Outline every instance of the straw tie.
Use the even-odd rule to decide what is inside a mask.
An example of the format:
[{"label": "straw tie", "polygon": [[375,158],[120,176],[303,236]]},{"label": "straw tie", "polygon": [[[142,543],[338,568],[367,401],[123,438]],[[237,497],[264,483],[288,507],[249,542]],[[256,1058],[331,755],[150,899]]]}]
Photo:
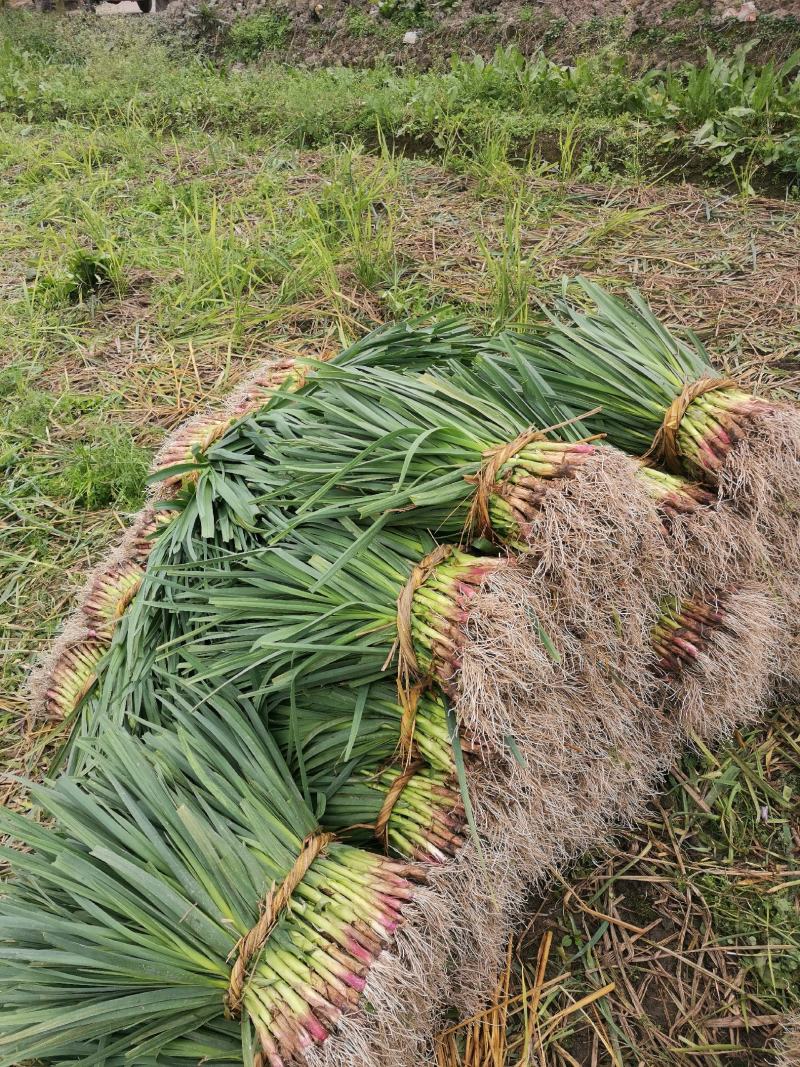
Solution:
[{"label": "straw tie", "polygon": [[301,882],[314,861],[334,838],[334,834],[318,832],[305,839],[301,850],[292,867],[280,885],[271,889],[263,902],[259,920],[253,928],[237,942],[232,953],[239,953],[230,974],[229,987],[225,999],[228,1013],[232,1018],[239,1015],[250,963],[263,948],[282,913],[288,907],[293,892]]},{"label": "straw tie", "polygon": [[128,589],[124,591],[117,604],[114,610],[115,618],[119,619],[127,609],[141,588],[143,581],[143,577],[139,577],[131,585]]},{"label": "straw tie", "polygon": [[377,839],[382,842],[384,848],[387,853],[389,848],[388,831],[388,825],[394,809],[406,787],[423,765],[422,761],[418,760],[408,764],[392,784],[385,797],[374,826],[374,834]]},{"label": "straw tie", "polygon": [[449,558],[453,551],[452,545],[443,544],[438,546],[421,560],[413,569],[409,578],[397,598],[397,630],[399,650],[398,661],[398,686],[400,690],[408,690],[412,683],[412,679],[420,677],[420,670],[412,639],[412,617],[413,599],[416,592],[428,579],[436,567]]},{"label": "straw tie", "polygon": [[677,439],[682,419],[692,402],[707,392],[735,387],[737,383],[729,378],[718,378],[702,377],[693,382],[687,383],[681,392],[672,402],[665,413],[662,424],[643,458],[663,467],[672,474],[682,474],[682,467]]},{"label": "straw tie", "polygon": [[398,747],[406,762],[410,761],[414,748],[414,738],[417,710],[419,701],[429,684],[427,680],[415,685],[398,687],[402,711]]},{"label": "straw tie", "polygon": [[[449,558],[453,551],[452,545],[443,544],[438,546],[415,566],[397,598],[397,642],[398,646],[397,691],[402,710],[400,741],[400,748],[408,761],[411,755],[417,706],[421,693],[427,687],[429,679],[420,679],[420,669],[412,639],[412,621],[413,599],[416,592],[428,579],[437,566]],[[414,679],[420,680],[415,684]]]},{"label": "straw tie", "polygon": [[496,491],[498,474],[504,465],[526,446],[536,441],[546,440],[545,435],[542,431],[529,429],[520,434],[511,442],[486,450],[483,454],[484,460],[477,474],[468,480],[475,484],[476,490],[464,528],[474,537],[484,537],[491,540],[493,536],[489,506],[491,496]]},{"label": "straw tie", "polygon": [[[471,538],[482,537],[491,540],[494,536],[490,515],[490,498],[498,489],[498,474],[505,464],[532,442],[547,440],[547,435],[555,431],[577,423],[598,413],[602,409],[598,407],[579,416],[576,416],[540,430],[529,429],[522,432],[512,441],[486,450],[483,454],[484,460],[476,476],[465,478],[469,482],[476,485],[476,490],[465,524],[465,531]],[[586,438],[582,438],[573,444],[586,443],[604,435],[596,435]]]}]

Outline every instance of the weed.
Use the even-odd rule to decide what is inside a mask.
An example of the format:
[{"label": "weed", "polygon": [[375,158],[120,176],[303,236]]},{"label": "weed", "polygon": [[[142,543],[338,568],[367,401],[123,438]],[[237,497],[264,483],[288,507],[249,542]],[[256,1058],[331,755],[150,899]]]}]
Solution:
[{"label": "weed", "polygon": [[82,302],[91,296],[95,296],[105,287],[112,289],[118,297],[123,291],[123,277],[118,258],[110,253],[102,253],[92,250],[77,249],[69,256],[66,266],[66,275],[61,285],[61,296],[71,302]]},{"label": "weed", "polygon": [[367,12],[359,10],[354,7],[348,7],[346,15],[346,20],[348,32],[354,37],[359,38],[374,36],[381,34],[381,28],[376,21]]},{"label": "weed", "polygon": [[194,15],[196,37],[200,40],[207,40],[217,44],[224,35],[225,24],[218,9],[208,0],[201,0]]},{"label": "weed", "polygon": [[112,505],[125,510],[132,510],[141,505],[148,466],[148,453],[136,445],[129,430],[115,426],[105,426],[98,429],[94,440],[90,443],[76,443],[65,451],[62,471],[49,480],[48,487],[54,495],[69,501],[76,506],[94,510]]},{"label": "weed", "polygon": [[530,294],[535,282],[533,267],[533,256],[523,251],[524,245],[522,234],[523,207],[522,198],[518,197],[505,208],[501,237],[497,245],[490,245],[481,234],[477,239],[490,284],[490,314],[493,328],[499,329],[511,323],[526,323],[528,319],[528,307]]},{"label": "weed", "polygon": [[546,47],[558,41],[569,25],[569,21],[564,17],[549,18],[542,40],[543,47]]},{"label": "weed", "polygon": [[273,12],[264,11],[235,20],[228,31],[225,42],[226,52],[231,58],[245,62],[250,62],[260,58],[263,54],[280,50],[286,43],[289,32],[289,17],[278,15]]},{"label": "weed", "polygon": [[725,167],[743,155],[755,165],[766,163],[777,164],[782,172],[795,176],[800,173],[797,157],[798,146],[797,123],[800,116],[800,53],[796,53],[780,66],[771,61],[761,68],[753,68],[747,64],[747,54],[751,46],[738,47],[732,58],[715,56],[709,51],[705,65],[698,67],[687,65],[677,72],[653,77],[646,108],[647,117],[671,118],[675,125],[690,130],[693,145],[711,150]]}]

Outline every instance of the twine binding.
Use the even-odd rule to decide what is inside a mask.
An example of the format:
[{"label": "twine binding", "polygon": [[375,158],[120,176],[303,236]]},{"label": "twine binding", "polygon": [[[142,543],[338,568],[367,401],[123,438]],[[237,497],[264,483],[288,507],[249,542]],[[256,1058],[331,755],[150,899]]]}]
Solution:
[{"label": "twine binding", "polygon": [[407,763],[410,759],[414,751],[414,739],[416,718],[419,700],[428,687],[428,680],[417,684],[399,688],[402,711],[400,726],[400,733],[398,745],[399,751]]},{"label": "twine binding", "polygon": [[[499,490],[498,474],[506,463],[531,443],[546,440],[548,434],[580,422],[597,414],[602,410],[598,407],[579,416],[576,416],[540,430],[529,429],[521,433],[512,441],[486,450],[483,454],[484,460],[476,476],[465,479],[477,487],[464,527],[465,535],[472,539],[479,538],[494,539],[489,508],[491,496]],[[604,435],[596,434],[570,443],[579,444],[595,440]]]},{"label": "twine binding", "polygon": [[406,787],[424,764],[420,759],[409,763],[392,784],[387,792],[374,826],[374,835],[382,844],[387,853],[389,849],[388,830],[389,822],[394,809]]},{"label": "twine binding", "polygon": [[666,410],[662,423],[643,459],[663,467],[670,473],[678,475],[682,474],[682,467],[677,439],[682,420],[692,402],[707,392],[735,387],[737,383],[729,378],[719,378],[703,377],[685,385]]},{"label": "twine binding", "polygon": [[398,683],[398,687],[401,692],[411,688],[415,679],[419,679],[420,669],[414,648],[412,636],[412,618],[413,598],[416,592],[428,579],[436,567],[449,558],[454,548],[446,543],[438,546],[421,560],[413,569],[409,578],[397,598]]},{"label": "twine binding", "polygon": [[452,555],[453,547],[446,544],[438,546],[415,566],[397,599],[397,645],[398,649],[397,692],[402,711],[399,748],[407,763],[411,760],[416,712],[420,695],[428,686],[430,679],[420,677],[421,673],[412,639],[412,621],[413,599],[416,592],[427,580],[435,569]]},{"label": "twine binding", "polygon": [[334,838],[334,834],[317,832],[305,839],[301,850],[292,867],[280,885],[271,889],[263,902],[259,920],[253,928],[237,942],[232,952],[238,954],[231,971],[228,990],[225,997],[226,1009],[229,1016],[234,1018],[239,1016],[250,964],[254,957],[261,952],[282,913],[289,905],[293,893],[305,876],[314,861]]},{"label": "twine binding", "polygon": [[484,461],[476,475],[468,480],[475,484],[476,488],[472,503],[465,524],[465,532],[472,538],[482,537],[492,541],[493,533],[489,508],[490,499],[497,487],[497,477],[503,466],[524,448],[535,441],[545,440],[545,432],[531,429],[520,434],[513,441],[486,450],[483,454]]}]

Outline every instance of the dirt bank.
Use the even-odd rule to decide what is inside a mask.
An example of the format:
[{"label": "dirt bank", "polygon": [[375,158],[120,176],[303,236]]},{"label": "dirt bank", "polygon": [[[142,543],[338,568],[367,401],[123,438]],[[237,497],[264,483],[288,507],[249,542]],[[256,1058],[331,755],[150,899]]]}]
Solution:
[{"label": "dirt bank", "polygon": [[203,42],[213,49],[227,46],[232,23],[246,23],[232,34],[244,60],[275,56],[314,66],[344,63],[371,66],[381,62],[424,69],[445,60],[453,53],[491,55],[496,48],[514,44],[527,54],[543,49],[556,58],[568,60],[581,53],[609,44],[618,46],[642,64],[703,56],[707,46],[721,52],[755,40],[753,57],[785,59],[800,42],[800,0],[534,0],[462,0],[448,4],[437,0],[383,0],[379,3],[354,3],[349,0],[207,0],[175,0],[166,15],[169,29]]}]

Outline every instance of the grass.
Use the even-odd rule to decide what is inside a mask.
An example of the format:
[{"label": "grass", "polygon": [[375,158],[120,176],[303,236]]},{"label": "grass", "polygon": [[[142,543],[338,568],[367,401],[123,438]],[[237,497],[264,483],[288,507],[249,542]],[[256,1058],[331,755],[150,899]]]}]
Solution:
[{"label": "grass", "polygon": [[578,164],[585,176],[627,172],[631,164],[630,141],[638,140],[637,164],[655,172],[667,166],[729,178],[729,166],[751,163],[757,186],[785,190],[797,185],[800,107],[799,55],[756,67],[741,47],[732,57],[708,55],[704,63],[637,76],[613,49],[578,57],[572,65],[560,65],[541,54],[528,60],[512,47],[497,52],[492,60],[454,58],[448,70],[421,74],[392,72],[389,68],[305,70],[276,65],[242,69],[242,62],[279,49],[289,29],[276,14],[263,14],[241,21],[228,30],[227,62],[218,67],[192,55],[181,55],[176,64],[168,48],[145,29],[71,19],[69,51],[23,15],[6,14],[0,28],[3,60],[0,70],[0,102],[12,115],[78,121],[90,127],[113,126],[180,135],[200,128],[245,137],[269,135],[294,146],[326,145],[352,135],[375,145],[382,137],[420,152],[441,151],[445,145],[466,161],[479,157],[487,140],[504,142],[508,159],[517,162],[532,155],[546,163],[562,162],[567,144],[572,174]]},{"label": "grass", "polygon": [[[455,310],[486,326],[536,316],[537,299],[560,287],[562,275],[582,272],[620,288],[635,282],[670,323],[696,327],[722,368],[795,396],[800,382],[800,334],[796,271],[800,210],[794,201],[752,195],[770,169],[759,161],[732,192],[681,184],[680,153],[653,155],[653,130],[644,122],[583,111],[541,118],[519,63],[457,66],[437,78],[372,71],[301,72],[280,68],[228,72],[191,58],[170,58],[161,45],[110,20],[97,20],[93,39],[77,18],[74,36],[52,31],[50,20],[3,18],[0,135],[0,462],[3,472],[0,520],[0,755],[7,770],[43,770],[53,724],[26,723],[19,688],[32,657],[58,628],[93,564],[144,499],[144,466],[166,432],[227,393],[258,362],[277,353],[323,353],[393,317]],[[489,1014],[442,1037],[442,1065],[591,1064],[704,1065],[767,1064],[781,1013],[797,1007],[800,952],[800,830],[797,801],[800,736],[794,709],[776,708],[765,725],[714,754],[699,749],[685,759],[649,820],[585,862],[548,896],[532,902],[530,926],[510,956],[509,977]],[[547,134],[518,150],[510,126],[520,117]],[[718,167],[716,149],[689,146],[700,171]]]},{"label": "grass", "polygon": [[266,51],[274,51],[284,47],[289,34],[289,20],[271,12],[261,12],[238,20],[230,27],[227,37],[227,47],[231,56],[240,62],[249,62],[257,59]]}]

